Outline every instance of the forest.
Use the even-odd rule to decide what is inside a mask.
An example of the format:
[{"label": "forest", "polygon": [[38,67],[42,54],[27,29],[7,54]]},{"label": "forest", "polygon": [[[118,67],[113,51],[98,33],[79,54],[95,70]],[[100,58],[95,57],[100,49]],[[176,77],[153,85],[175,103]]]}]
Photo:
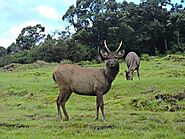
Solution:
[{"label": "forest", "polygon": [[[16,42],[12,43],[7,49],[0,47],[0,67],[13,63],[19,63],[21,64],[32,63],[36,61],[41,60],[48,62],[60,62],[66,60],[73,62],[88,61],[93,61],[100,62],[101,58],[99,55],[99,49],[102,45],[103,40],[107,40],[109,46],[112,50],[116,49],[120,41],[124,42],[123,48],[126,52],[135,51],[140,56],[144,54],[155,56],[168,54],[181,53],[185,53],[185,11],[183,5],[185,1],[181,0],[177,3],[171,3],[171,0],[141,0],[140,4],[136,4],[132,2],[128,3],[127,1],[120,2],[116,2],[116,0],[77,0],[75,5],[71,5],[62,17],[61,21],[66,21],[70,24],[65,30],[55,31],[51,34],[46,34],[45,27],[40,24],[23,28],[21,32],[16,39]],[[72,27],[75,31],[70,31]]]}]

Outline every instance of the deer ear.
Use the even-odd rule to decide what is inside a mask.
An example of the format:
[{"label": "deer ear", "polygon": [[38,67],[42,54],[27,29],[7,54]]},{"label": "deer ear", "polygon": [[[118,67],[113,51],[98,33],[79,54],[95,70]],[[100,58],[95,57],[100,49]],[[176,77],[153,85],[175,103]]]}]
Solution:
[{"label": "deer ear", "polygon": [[125,52],[125,50],[122,50],[118,52],[118,57],[121,58],[124,56]]},{"label": "deer ear", "polygon": [[102,50],[100,50],[100,55],[105,59],[109,58],[108,57],[108,53],[106,51]]}]

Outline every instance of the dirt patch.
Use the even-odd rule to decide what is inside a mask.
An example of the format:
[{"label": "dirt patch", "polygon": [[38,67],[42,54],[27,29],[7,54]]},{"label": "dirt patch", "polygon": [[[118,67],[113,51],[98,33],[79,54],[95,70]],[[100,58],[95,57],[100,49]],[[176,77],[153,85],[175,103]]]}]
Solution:
[{"label": "dirt patch", "polygon": [[0,123],[0,127],[5,127],[18,128],[30,128],[30,125],[18,124],[14,124],[4,123]]},{"label": "dirt patch", "polygon": [[151,87],[149,88],[148,88],[142,92],[140,93],[145,94],[153,94],[161,92],[155,88],[157,87]]},{"label": "dirt patch", "polygon": [[113,125],[103,125],[99,126],[95,125],[89,125],[89,129],[90,128],[94,130],[99,130],[112,129],[116,127]]},{"label": "dirt patch", "polygon": [[152,110],[152,108],[151,101],[149,100],[142,100],[138,99],[135,99],[131,100],[131,101],[130,105],[136,110]]},{"label": "dirt patch", "polygon": [[159,94],[155,96],[155,98],[157,101],[158,106],[163,106],[163,108],[164,110],[172,112],[177,111],[183,109],[185,109],[184,106],[183,106],[177,103],[180,101],[184,100],[185,98],[185,92],[181,93],[175,94],[174,95],[168,94]]},{"label": "dirt patch", "polygon": [[18,96],[22,97],[28,94],[29,92],[26,90],[17,90],[11,89],[6,92],[3,92],[0,96],[5,97]]},{"label": "dirt patch", "polygon": [[174,103],[179,100],[180,101],[184,99],[185,97],[185,92],[183,93],[179,93],[174,95],[168,94],[159,94],[155,96],[155,99],[159,101],[164,100],[162,101],[166,101],[173,104]]},{"label": "dirt patch", "polygon": [[8,65],[7,65],[2,68],[4,71],[12,71],[18,67],[20,65],[18,64],[12,63]]},{"label": "dirt patch", "polygon": [[167,111],[172,112],[180,110],[185,110],[185,106],[183,100],[185,100],[185,92],[181,93],[171,94],[153,94],[155,91],[153,90],[148,90],[150,91],[145,91],[144,94],[152,93],[153,97],[143,99],[141,98],[135,98],[130,101],[129,105],[135,110],[141,110],[158,111]]},{"label": "dirt patch", "polygon": [[42,115],[35,114],[31,114],[29,115],[24,115],[24,116],[33,120],[46,119],[50,119],[54,117],[54,116],[48,114]]}]

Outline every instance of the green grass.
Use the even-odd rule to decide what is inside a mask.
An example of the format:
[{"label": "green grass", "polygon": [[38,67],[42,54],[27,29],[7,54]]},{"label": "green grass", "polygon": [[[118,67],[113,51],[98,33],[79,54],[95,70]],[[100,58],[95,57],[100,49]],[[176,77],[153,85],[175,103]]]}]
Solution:
[{"label": "green grass", "polygon": [[[36,139],[45,138],[99,138],[144,138],[142,139],[163,138],[171,139],[178,138],[185,138],[185,103],[184,99],[185,87],[185,69],[184,62],[177,60],[161,57],[163,58],[154,58],[149,61],[141,61],[140,73],[141,75],[141,80],[139,80],[135,74],[133,81],[126,81],[124,71],[126,67],[125,63],[121,63],[121,69],[110,90],[104,97],[106,116],[106,122],[94,121],[95,117],[95,97],[83,96],[72,94],[66,105],[70,119],[69,121],[56,121],[56,106],[55,101],[58,94],[58,90],[57,86],[52,79],[52,71],[58,64],[38,63],[23,65],[17,65],[10,71],[0,71],[0,138],[13,138],[17,139],[22,138],[32,138]],[[179,94],[183,94],[181,99],[176,98]],[[95,67],[102,67],[102,63],[101,65],[94,64]],[[157,94],[162,98],[156,99]],[[88,66],[93,67],[93,65],[85,65]],[[184,58],[181,55],[181,60]]]}]

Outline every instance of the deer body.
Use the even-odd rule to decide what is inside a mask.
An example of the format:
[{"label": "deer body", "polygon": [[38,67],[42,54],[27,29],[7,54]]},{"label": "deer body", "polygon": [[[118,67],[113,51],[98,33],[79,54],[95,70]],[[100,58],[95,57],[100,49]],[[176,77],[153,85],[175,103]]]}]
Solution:
[{"label": "deer body", "polygon": [[[119,68],[115,69],[117,68],[110,69],[110,68],[103,69],[99,69],[82,67],[78,65],[72,64],[65,64],[57,67],[54,72],[55,79],[57,83],[61,89],[65,87],[66,88],[67,88],[71,91],[77,94],[84,95],[96,96],[97,91],[98,92],[102,92],[103,94],[107,93],[111,86],[111,84],[113,80],[116,76],[118,72]],[[112,72],[114,72],[110,78],[109,74]]]},{"label": "deer body", "polygon": [[[118,53],[118,48],[117,51],[112,53],[109,49],[105,46],[109,51],[109,53],[106,53],[102,54],[104,58],[108,58],[105,69],[93,68],[82,67],[78,65],[72,64],[66,64],[58,66],[54,71],[53,76],[53,78],[58,85],[59,87],[59,95],[57,99],[58,118],[61,119],[62,117],[60,109],[60,105],[61,106],[66,120],[70,119],[69,118],[65,106],[65,104],[69,98],[72,93],[73,92],[77,94],[82,95],[96,96],[96,119],[100,118],[99,117],[99,107],[101,110],[104,121],[105,119],[104,104],[103,99],[103,95],[107,93],[111,87],[111,85],[116,76],[119,71],[119,68],[118,57],[120,57],[124,54]],[[121,43],[120,45],[119,49],[121,47]],[[105,44],[106,46],[106,42],[104,42]]]},{"label": "deer body", "polygon": [[124,71],[126,72],[126,79],[129,80],[133,80],[133,73],[136,69],[138,77],[140,80],[139,69],[140,63],[140,59],[135,52],[129,52],[126,56],[125,60],[128,68],[128,71]]}]

